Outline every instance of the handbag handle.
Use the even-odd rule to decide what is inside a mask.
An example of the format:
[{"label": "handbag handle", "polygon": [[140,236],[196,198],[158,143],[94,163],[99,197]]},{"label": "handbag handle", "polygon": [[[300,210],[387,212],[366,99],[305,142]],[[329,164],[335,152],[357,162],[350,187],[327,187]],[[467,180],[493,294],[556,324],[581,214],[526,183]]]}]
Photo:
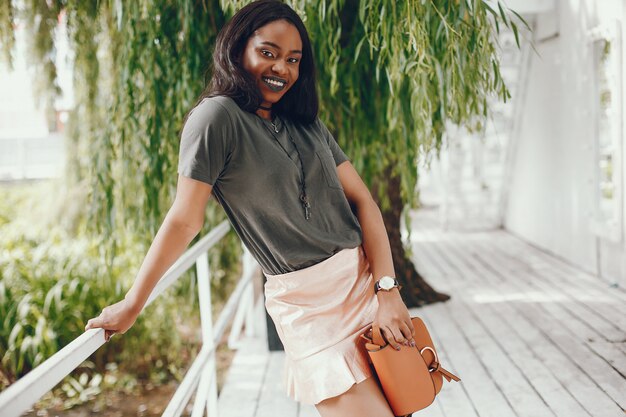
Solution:
[{"label": "handbag handle", "polygon": [[382,334],[379,327],[376,323],[372,323],[372,339],[373,343],[379,346],[383,347],[387,345],[388,343]]}]

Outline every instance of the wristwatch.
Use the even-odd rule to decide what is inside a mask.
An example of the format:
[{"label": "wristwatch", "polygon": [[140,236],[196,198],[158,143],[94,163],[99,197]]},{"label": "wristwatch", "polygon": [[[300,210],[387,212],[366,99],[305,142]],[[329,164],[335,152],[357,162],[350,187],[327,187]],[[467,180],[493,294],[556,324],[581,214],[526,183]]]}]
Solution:
[{"label": "wristwatch", "polygon": [[383,276],[377,281],[376,282],[374,287],[375,293],[375,294],[380,290],[390,291],[392,288],[396,288],[396,286],[399,290],[401,287],[398,282],[394,277],[388,276]]}]

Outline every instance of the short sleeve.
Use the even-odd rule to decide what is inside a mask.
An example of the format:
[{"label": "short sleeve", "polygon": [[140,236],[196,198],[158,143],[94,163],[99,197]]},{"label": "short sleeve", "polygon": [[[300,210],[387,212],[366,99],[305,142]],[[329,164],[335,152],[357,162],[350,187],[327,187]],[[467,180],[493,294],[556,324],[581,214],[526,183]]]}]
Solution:
[{"label": "short sleeve", "polygon": [[213,185],[217,182],[226,167],[232,151],[233,141],[233,128],[230,116],[226,108],[215,100],[209,98],[204,100],[192,110],[182,130],[180,143],[178,167],[178,174]]},{"label": "short sleeve", "polygon": [[324,137],[330,149],[332,154],[335,161],[335,165],[337,166],[346,161],[350,160],[340,147],[337,142],[324,123],[318,118],[317,120],[322,131]]}]

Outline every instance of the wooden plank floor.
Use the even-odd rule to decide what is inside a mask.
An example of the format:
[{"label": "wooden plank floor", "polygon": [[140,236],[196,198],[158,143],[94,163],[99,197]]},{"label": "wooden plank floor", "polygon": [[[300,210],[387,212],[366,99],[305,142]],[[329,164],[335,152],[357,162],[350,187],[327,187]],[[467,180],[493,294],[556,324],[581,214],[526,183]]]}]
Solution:
[{"label": "wooden plank floor", "polygon": [[[568,417],[624,417],[626,406],[626,293],[526,243],[503,230],[476,232],[446,232],[439,229],[435,212],[422,210],[413,214],[411,239],[415,264],[432,286],[453,296],[448,302],[411,309],[411,315],[419,315],[429,327],[443,365],[462,379],[460,383],[445,384],[434,405],[414,415],[428,417],[541,417],[545,416]],[[236,355],[220,395],[220,416],[278,417],[306,417],[319,415],[314,406],[300,405],[287,397],[282,384],[284,352],[268,352],[264,334],[263,310],[259,310],[261,337],[246,340]]]}]

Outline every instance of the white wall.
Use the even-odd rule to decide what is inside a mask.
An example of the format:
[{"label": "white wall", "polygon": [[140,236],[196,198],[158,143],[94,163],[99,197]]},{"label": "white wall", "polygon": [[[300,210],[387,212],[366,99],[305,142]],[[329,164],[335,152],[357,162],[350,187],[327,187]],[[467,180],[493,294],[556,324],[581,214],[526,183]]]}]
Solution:
[{"label": "white wall", "polygon": [[56,33],[56,60],[58,83],[63,92],[62,96],[54,102],[59,117],[57,131],[50,132],[50,127],[46,118],[43,101],[39,106],[34,92],[33,81],[36,69],[31,64],[28,55],[28,34],[24,28],[24,23],[18,19],[15,28],[16,45],[12,53],[14,70],[10,70],[4,62],[0,62],[0,182],[30,179],[58,177],[62,175],[65,161],[64,125],[68,110],[73,106],[72,73],[72,57],[68,47],[65,17],[63,14]]},{"label": "white wall", "polygon": [[[621,16],[624,23],[624,0],[558,0],[555,14],[539,15],[535,35],[546,40],[537,40],[535,45],[539,55],[533,54],[521,109],[521,119],[518,124],[517,143],[504,226],[511,232],[532,243],[555,254],[592,273],[599,273],[604,280],[626,286],[626,252],[623,241],[614,243],[598,237],[591,229],[591,221],[594,211],[594,185],[592,181],[595,164],[593,149],[594,137],[593,108],[592,58],[586,32],[601,22]],[[622,32],[622,46],[626,43]]]}]

